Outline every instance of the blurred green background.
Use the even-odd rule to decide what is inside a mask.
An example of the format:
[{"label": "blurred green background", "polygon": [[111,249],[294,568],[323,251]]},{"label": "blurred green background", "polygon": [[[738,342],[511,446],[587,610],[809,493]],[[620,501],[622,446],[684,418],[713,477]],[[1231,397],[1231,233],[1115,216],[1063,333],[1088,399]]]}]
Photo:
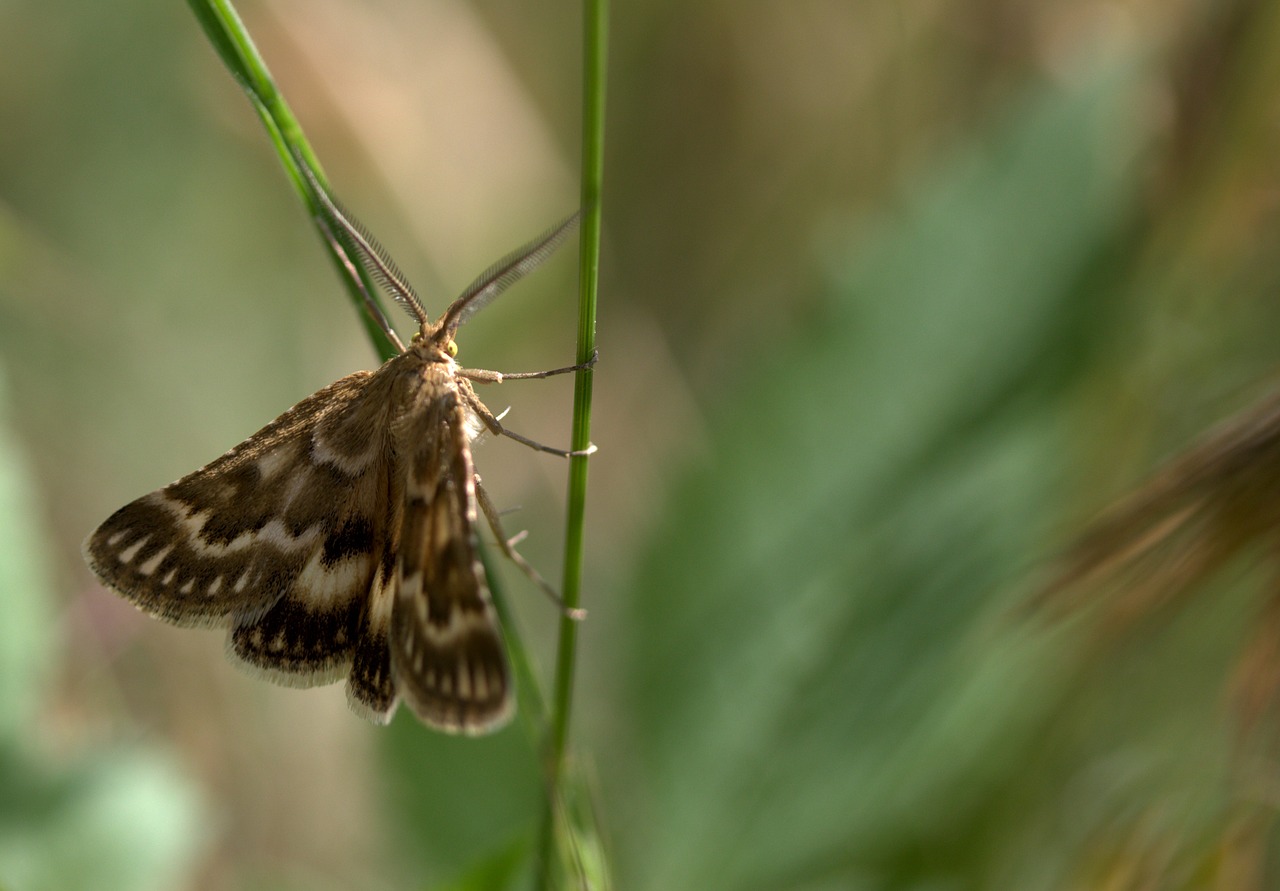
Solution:
[{"label": "blurred green background", "polygon": [[[1028,623],[1017,610],[1082,523],[1211,424],[1270,391],[1280,350],[1280,4],[1260,2],[797,0],[787,3],[620,3],[613,9],[605,218],[585,595],[574,741],[618,887],[641,889],[1263,889],[1279,887],[1276,750],[1235,735],[1226,697],[1262,601],[1259,572],[1241,561],[1182,606],[1102,646],[1087,621]],[[221,633],[175,629],[146,618],[97,586],[78,556],[79,541],[116,507],[210,460],[310,392],[376,360],[256,119],[182,3],[6,1],[0,13],[0,889],[401,889],[486,881],[525,852],[540,808],[538,758],[521,722],[482,741],[443,738],[403,715],[383,730],[349,716],[340,687],[286,691],[248,678],[223,661]],[[343,199],[370,226],[437,310],[487,264],[577,203],[579,9],[571,3],[245,0],[239,8]],[[469,324],[460,343],[465,364],[517,372],[569,362],[574,345],[574,264],[567,252]],[[558,577],[565,465],[506,441],[481,445],[476,463],[535,565]],[[551,443],[568,442],[571,382],[511,383],[482,394],[520,432]],[[545,675],[553,660],[555,614],[519,573],[502,566],[523,636]]]}]

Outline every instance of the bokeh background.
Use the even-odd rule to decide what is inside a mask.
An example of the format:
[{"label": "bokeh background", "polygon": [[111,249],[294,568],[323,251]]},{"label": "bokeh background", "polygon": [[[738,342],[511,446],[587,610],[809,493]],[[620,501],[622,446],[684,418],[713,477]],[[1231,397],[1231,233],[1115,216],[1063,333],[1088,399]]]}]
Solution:
[{"label": "bokeh background", "polygon": [[[585,595],[574,741],[618,887],[641,889],[1262,889],[1279,887],[1276,748],[1239,727],[1230,699],[1267,579],[1240,558],[1176,604],[1104,636],[1086,614],[1049,622],[1020,610],[1083,523],[1204,430],[1272,390],[1280,343],[1280,5],[1252,0],[813,0],[684,3],[615,3],[612,24],[605,224]],[[376,359],[255,116],[181,2],[0,2],[0,889],[388,889],[486,885],[484,868],[523,857],[540,810],[537,753],[521,721],[485,740],[445,739],[402,716],[382,730],[349,716],[340,687],[288,691],[253,680],[224,662],[220,632],[173,629],[143,616],[97,586],[78,556],[81,538],[116,507],[210,460],[308,393]],[[577,5],[494,0],[244,0],[239,9],[343,199],[376,232],[436,309],[492,260],[576,205],[580,46]],[[565,364],[575,343],[574,265],[569,250],[469,324],[460,343],[465,364],[514,371]],[[558,577],[565,465],[509,442],[484,443],[477,464],[535,565]],[[509,383],[484,395],[522,433],[556,444],[569,438],[570,382]],[[553,663],[555,612],[518,573],[501,566],[523,637],[545,675]]]}]

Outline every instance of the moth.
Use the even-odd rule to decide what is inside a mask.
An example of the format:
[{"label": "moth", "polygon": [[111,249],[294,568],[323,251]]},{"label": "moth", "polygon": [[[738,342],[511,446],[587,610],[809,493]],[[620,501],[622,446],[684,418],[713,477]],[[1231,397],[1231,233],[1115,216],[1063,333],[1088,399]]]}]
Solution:
[{"label": "moth", "polygon": [[542,377],[587,369],[594,361],[543,372],[511,374],[461,367],[454,336],[466,319],[553,253],[578,221],[573,215],[488,268],[433,322],[417,294],[376,239],[333,199],[300,157],[295,158],[319,207],[316,220],[342,262],[354,272],[351,253],[415,320],[420,329],[405,347],[366,290],[364,303],[400,352],[375,371],[356,371],[308,397],[213,462],[119,509],[89,535],[82,550],[89,566],[103,583],[152,616],[180,626],[228,628],[227,651],[233,660],[274,682],[306,687],[346,679],[347,700],[355,712],[377,723],[387,723],[402,700],[423,723],[447,732],[478,734],[500,727],[513,712],[512,684],[503,639],[478,551],[478,513],[483,510],[503,551],[555,598],[553,591],[513,549],[474,469],[470,443],[483,432],[506,435],[537,449],[566,457],[590,454],[546,447],[506,429],[478,398],[471,384]]}]

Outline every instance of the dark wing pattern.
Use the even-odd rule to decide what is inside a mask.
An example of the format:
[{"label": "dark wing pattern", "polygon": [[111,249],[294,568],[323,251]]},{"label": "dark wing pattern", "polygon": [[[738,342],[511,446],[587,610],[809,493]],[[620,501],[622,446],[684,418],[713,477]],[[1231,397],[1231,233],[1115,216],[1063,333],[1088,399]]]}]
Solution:
[{"label": "dark wing pattern", "polygon": [[[387,427],[389,375],[382,371],[353,373],[307,398],[257,433],[205,467],[118,510],[87,538],[84,546],[85,560],[106,585],[154,616],[179,625],[230,627],[229,652],[238,660],[278,682],[301,686],[331,681],[345,674],[370,632],[384,643],[378,665],[364,664],[352,704],[374,720],[386,720],[395,704],[385,646],[390,580]],[[383,616],[380,630],[374,626],[379,603]]]},{"label": "dark wing pattern", "polygon": [[[450,732],[483,733],[505,722],[512,714],[513,700],[504,645],[477,550],[475,478],[470,451],[466,412],[452,381],[427,368],[427,392],[434,394],[406,418],[396,433],[396,443],[403,443],[405,490],[394,603],[391,618],[390,660],[398,691],[412,711],[423,721]],[[431,382],[433,372],[442,379]]]}]

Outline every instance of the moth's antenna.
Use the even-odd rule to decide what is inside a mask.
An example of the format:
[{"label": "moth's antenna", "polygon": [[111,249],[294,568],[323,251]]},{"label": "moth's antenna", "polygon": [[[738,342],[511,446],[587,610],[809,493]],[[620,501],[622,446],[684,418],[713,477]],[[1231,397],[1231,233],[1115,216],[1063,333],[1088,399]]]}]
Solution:
[{"label": "moth's antenna", "polygon": [[563,242],[580,220],[581,212],[575,212],[536,238],[501,258],[474,280],[449,307],[440,320],[440,329],[452,333],[476,312],[492,301],[514,283],[532,271],[552,254]]},{"label": "moth's antenna", "polygon": [[405,348],[380,306],[366,288],[357,268],[343,245],[334,232],[328,219],[322,215],[317,215],[317,220],[327,241],[340,261],[349,272],[350,278],[360,292],[366,310],[398,352],[405,353]]},{"label": "moth's antenna", "polygon": [[371,276],[408,312],[422,325],[430,323],[417,293],[387,252],[365,227],[354,216],[344,209],[319,181],[307,163],[295,151],[294,156],[300,169],[329,218],[350,240],[356,249],[358,259]]}]

